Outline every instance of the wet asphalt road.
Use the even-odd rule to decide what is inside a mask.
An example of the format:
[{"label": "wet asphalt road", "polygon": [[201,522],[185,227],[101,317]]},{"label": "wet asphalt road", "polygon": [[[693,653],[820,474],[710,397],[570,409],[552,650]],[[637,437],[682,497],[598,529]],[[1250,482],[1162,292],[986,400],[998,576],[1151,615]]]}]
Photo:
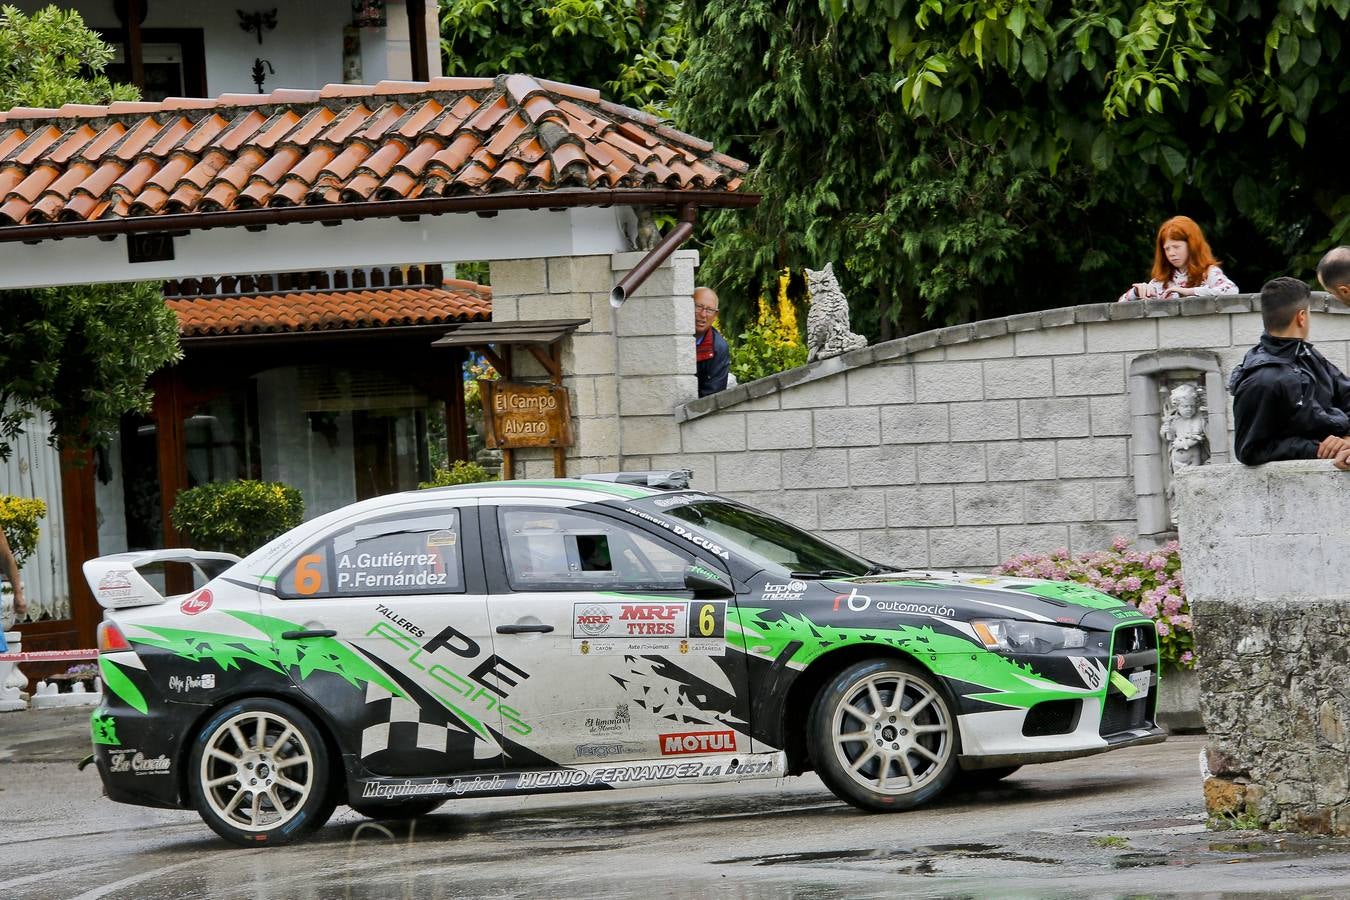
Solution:
[{"label": "wet asphalt road", "polygon": [[374,824],[344,808],[311,841],[286,848],[238,849],[219,840],[192,812],[153,810],[114,804],[101,797],[95,770],[76,771],[74,763],[88,752],[87,710],[16,713],[0,716],[0,898],[200,898],[719,897],[737,898],[1274,896],[1350,897],[1350,842],[1205,829],[1197,760],[1203,737],[1182,735],[1160,745],[1024,769],[995,790],[951,794],[922,811],[881,816],[861,814],[833,799],[814,777],[742,784],[451,802],[421,821]]}]

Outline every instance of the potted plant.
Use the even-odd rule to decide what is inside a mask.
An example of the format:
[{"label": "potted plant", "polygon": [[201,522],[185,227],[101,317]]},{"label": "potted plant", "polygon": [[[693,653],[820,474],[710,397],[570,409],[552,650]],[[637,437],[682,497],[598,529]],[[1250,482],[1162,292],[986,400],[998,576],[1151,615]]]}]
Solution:
[{"label": "potted plant", "polygon": [[44,500],[0,494],[0,577],[3,581],[0,587],[0,632],[25,617],[27,609],[23,594],[23,585],[18,573],[36,548],[40,534],[40,521],[46,514],[47,508]]},{"label": "potted plant", "polygon": [[283,483],[240,480],[205,484],[182,491],[177,496],[170,516],[174,527],[198,549],[230,552],[242,557],[303,521],[304,503],[299,490]]}]

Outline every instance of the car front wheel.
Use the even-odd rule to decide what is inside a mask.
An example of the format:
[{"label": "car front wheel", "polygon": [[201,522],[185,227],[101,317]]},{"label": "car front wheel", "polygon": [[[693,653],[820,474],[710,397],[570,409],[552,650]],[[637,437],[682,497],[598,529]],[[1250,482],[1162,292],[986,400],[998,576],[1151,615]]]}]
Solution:
[{"label": "car front wheel", "polygon": [[286,843],[323,824],[334,809],[329,797],[328,751],[316,727],[306,715],[289,704],[266,697],[233,702],[212,715],[198,733],[192,745],[188,782],[192,801],[205,822],[225,839],[243,846]]},{"label": "car front wheel", "polygon": [[898,811],[912,808],[933,799],[951,783],[957,768],[956,729],[953,709],[935,676],[914,666],[893,659],[875,659],[851,665],[826,684],[815,701],[808,724],[808,742],[818,775],[838,798],[867,811]]}]

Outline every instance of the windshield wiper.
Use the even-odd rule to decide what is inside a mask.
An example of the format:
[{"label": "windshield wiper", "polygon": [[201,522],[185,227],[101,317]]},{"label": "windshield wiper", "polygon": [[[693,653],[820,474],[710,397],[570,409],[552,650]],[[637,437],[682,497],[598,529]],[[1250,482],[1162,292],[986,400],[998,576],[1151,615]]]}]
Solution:
[{"label": "windshield wiper", "polygon": [[847,578],[855,577],[853,573],[843,571],[836,569],[823,569],[815,572],[791,572],[789,577],[794,579],[809,580],[838,577]]},{"label": "windshield wiper", "polygon": [[867,576],[895,573],[903,570],[880,564],[874,564],[863,574]]}]

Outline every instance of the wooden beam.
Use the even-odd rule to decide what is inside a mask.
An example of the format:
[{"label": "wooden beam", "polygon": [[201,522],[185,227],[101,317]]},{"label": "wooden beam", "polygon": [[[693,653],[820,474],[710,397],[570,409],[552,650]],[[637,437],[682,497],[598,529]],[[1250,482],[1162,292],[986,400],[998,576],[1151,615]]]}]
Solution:
[{"label": "wooden beam", "polygon": [[64,538],[71,617],[77,648],[91,648],[96,646],[96,629],[102,614],[83,575],[82,563],[99,555],[97,516],[94,481],[95,473],[92,453],[77,454],[68,449],[61,452],[62,506],[66,525]]},{"label": "wooden beam", "polygon": [[447,433],[447,450],[450,461],[458,459],[469,460],[466,413],[463,376],[463,366],[465,355],[462,351],[452,353],[446,387],[445,410]]},{"label": "wooden beam", "polygon": [[[551,351],[546,353],[539,345],[530,344],[525,346],[541,365],[549,374],[553,384],[561,384],[562,375],[560,363]],[[550,350],[557,345],[555,345],[550,345]]]},{"label": "wooden beam", "polygon": [[[156,373],[150,381],[154,392],[153,413],[156,424],[156,444],[164,547],[183,547],[183,539],[172,525],[171,512],[179,492],[189,487],[183,424],[184,412],[182,374],[177,368],[169,368]],[[191,572],[181,565],[165,565],[166,592],[185,593],[192,590]]]},{"label": "wooden beam", "polygon": [[412,73],[412,81],[429,81],[428,38],[426,20],[426,0],[407,0],[406,5],[408,18]]},{"label": "wooden beam", "polygon": [[131,75],[132,82],[142,93],[146,86],[146,81],[143,54],[141,22],[143,14],[143,0],[126,0],[126,39],[125,52]]}]

